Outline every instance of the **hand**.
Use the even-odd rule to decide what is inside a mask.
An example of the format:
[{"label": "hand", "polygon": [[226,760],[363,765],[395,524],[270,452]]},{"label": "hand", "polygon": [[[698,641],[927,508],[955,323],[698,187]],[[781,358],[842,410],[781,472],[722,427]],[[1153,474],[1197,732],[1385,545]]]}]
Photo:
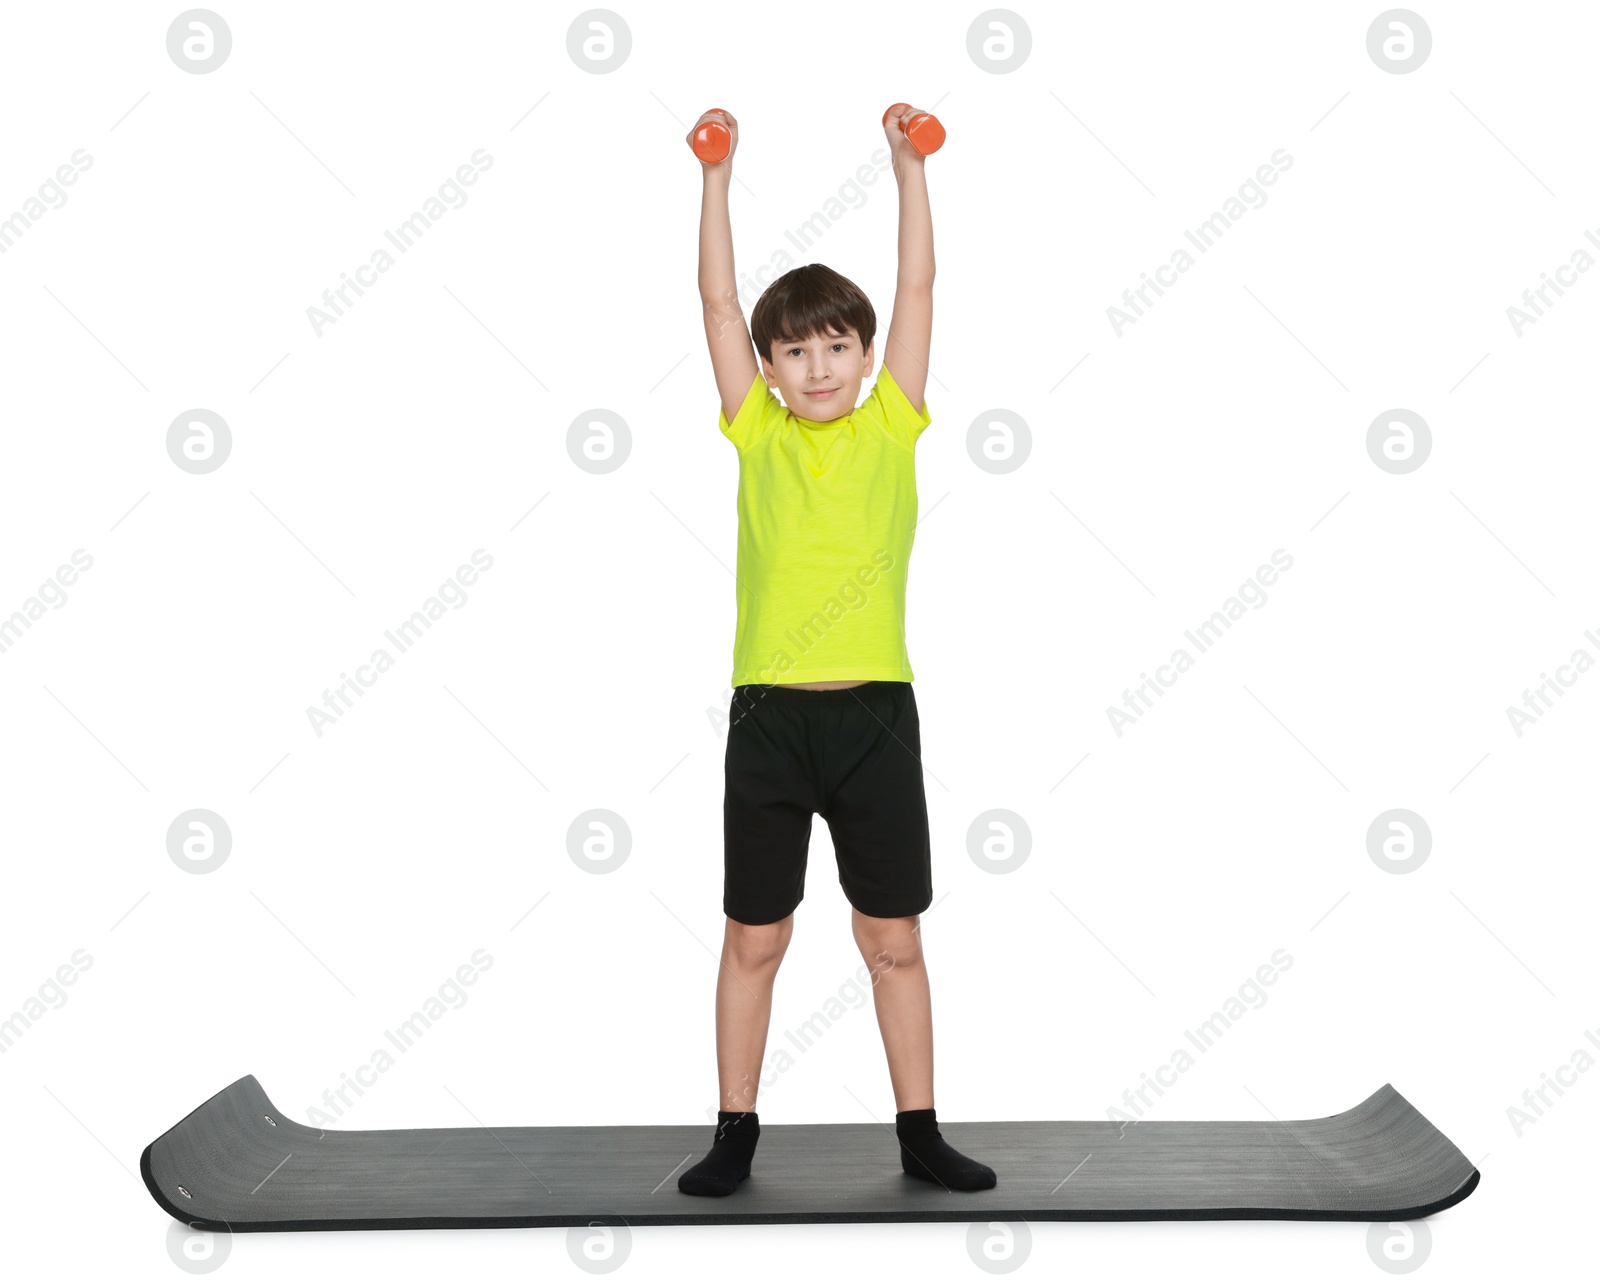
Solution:
[{"label": "hand", "polygon": [[717,121],[726,125],[730,135],[728,155],[720,161],[710,162],[701,161],[702,166],[707,169],[726,164],[730,164],[738,143],[738,128],[736,119],[727,110],[715,109],[701,114],[686,136],[686,143],[693,149],[694,135],[701,125],[709,121]]},{"label": "hand", "polygon": [[893,170],[898,174],[903,162],[922,163],[926,158],[915,149],[901,127],[900,121],[921,112],[925,109],[902,105],[896,110],[891,110],[884,122],[884,130],[889,143]]}]

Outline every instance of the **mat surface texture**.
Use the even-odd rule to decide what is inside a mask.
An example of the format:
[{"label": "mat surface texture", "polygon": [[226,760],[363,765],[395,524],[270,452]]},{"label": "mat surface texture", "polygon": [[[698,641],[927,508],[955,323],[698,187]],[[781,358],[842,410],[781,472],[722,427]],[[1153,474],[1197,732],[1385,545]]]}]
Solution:
[{"label": "mat surface texture", "polygon": [[1459,1203],[1476,1187],[1480,1174],[1457,1147],[1388,1084],[1352,1109],[1328,1117],[1291,1121],[1055,1121],[939,1122],[950,1145],[996,1169],[998,1186],[981,1192],[955,1192],[902,1174],[892,1124],[763,1124],[751,1177],[730,1197],[694,1197],[677,1191],[676,1176],[706,1153],[711,1125],[506,1127],[333,1131],[297,1124],[272,1104],[255,1077],[246,1075],[211,1098],[145,1148],[141,1173],[157,1204],[181,1222],[212,1230],[251,1231],[697,1224],[1018,1220],[1287,1219],[1377,1221],[1419,1218]]}]

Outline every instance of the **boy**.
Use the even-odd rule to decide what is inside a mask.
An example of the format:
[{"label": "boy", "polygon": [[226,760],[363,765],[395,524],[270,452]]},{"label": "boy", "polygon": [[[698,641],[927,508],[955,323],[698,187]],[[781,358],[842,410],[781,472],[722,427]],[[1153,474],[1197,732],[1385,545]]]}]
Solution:
[{"label": "boy", "polygon": [[904,593],[917,509],[913,448],[930,418],[924,402],[935,264],[923,161],[898,126],[903,107],[884,122],[899,191],[898,282],[883,364],[863,406],[855,400],[873,365],[876,321],[870,302],[853,283],[819,263],[794,268],[764,290],[746,329],[736,288],[728,195],[738,124],[727,112],[706,112],[725,121],[732,137],[727,160],[704,165],[699,284],[721,411],[719,427],[740,452],[737,618],[724,799],[725,935],[715,999],[720,1110],[712,1148],[677,1184],[684,1194],[726,1196],[748,1175],[760,1128],[755,1103],[775,980],[801,899],[813,812],[828,822],[856,941],[874,978],[874,999],[897,1107],[896,1127],[903,1172],[956,1191],[994,1187],[994,1170],[959,1153],[940,1137],[933,1103],[931,1003],[919,936],[920,915],[932,901],[930,850],[917,713],[904,637]]}]

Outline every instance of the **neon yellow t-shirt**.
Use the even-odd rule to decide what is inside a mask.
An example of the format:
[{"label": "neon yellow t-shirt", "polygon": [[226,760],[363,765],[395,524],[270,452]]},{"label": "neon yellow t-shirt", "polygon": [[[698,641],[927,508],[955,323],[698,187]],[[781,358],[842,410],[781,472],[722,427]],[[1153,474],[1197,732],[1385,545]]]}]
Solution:
[{"label": "neon yellow t-shirt", "polygon": [[850,415],[825,423],[792,414],[767,386],[760,370],[731,424],[719,410],[719,429],[739,449],[737,611],[732,686],[848,679],[914,681],[904,638],[905,591],[918,509],[914,463],[915,443],[932,418],[912,406],[884,364],[868,396]]}]

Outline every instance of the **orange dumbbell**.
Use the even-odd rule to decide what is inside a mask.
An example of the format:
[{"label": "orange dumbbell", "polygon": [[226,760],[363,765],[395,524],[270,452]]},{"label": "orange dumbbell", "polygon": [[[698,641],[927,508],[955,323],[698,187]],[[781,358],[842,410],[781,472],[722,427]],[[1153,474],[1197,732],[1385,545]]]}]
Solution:
[{"label": "orange dumbbell", "polygon": [[[922,112],[903,117],[899,123],[903,132],[914,149],[921,155],[926,156],[938,150],[945,140],[946,134],[944,127],[933,114]],[[881,121],[886,126],[891,112],[910,105],[904,103],[896,103],[887,108]]]},{"label": "orange dumbbell", "polygon": [[[693,133],[692,148],[698,159],[705,163],[716,165],[728,157],[731,144],[731,135],[727,126],[720,121],[705,121]],[[725,109],[713,108],[708,110],[726,115]]]}]

